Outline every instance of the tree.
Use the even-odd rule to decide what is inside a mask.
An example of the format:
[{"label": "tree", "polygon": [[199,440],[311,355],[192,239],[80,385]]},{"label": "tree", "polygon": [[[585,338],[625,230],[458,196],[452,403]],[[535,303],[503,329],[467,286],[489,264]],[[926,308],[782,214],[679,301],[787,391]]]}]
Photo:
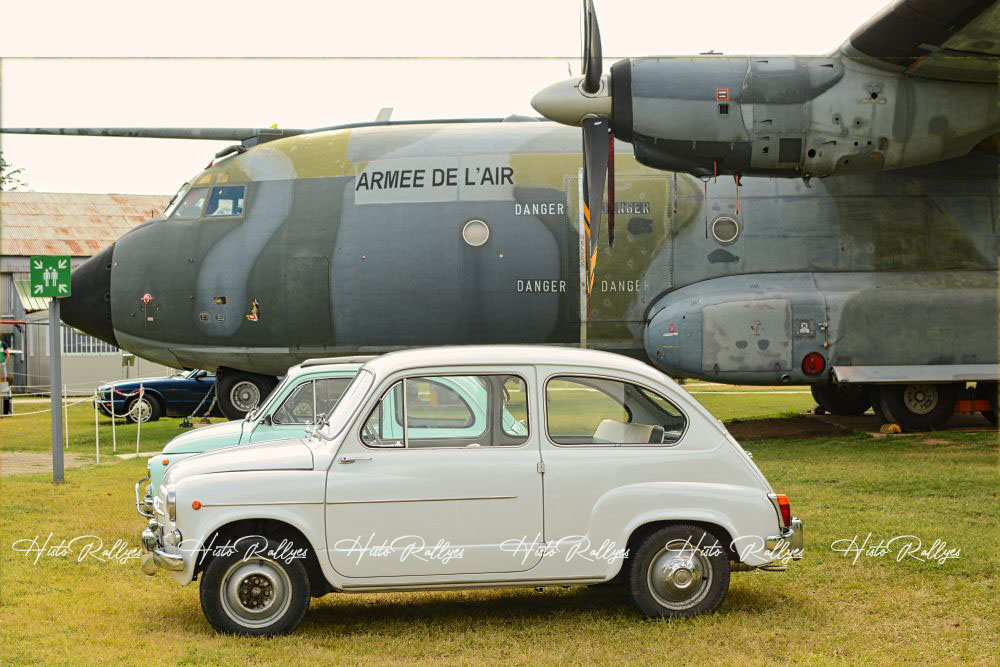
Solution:
[{"label": "tree", "polygon": [[15,190],[26,187],[27,183],[22,179],[23,169],[13,167],[4,157],[0,152],[0,191],[8,190]]}]

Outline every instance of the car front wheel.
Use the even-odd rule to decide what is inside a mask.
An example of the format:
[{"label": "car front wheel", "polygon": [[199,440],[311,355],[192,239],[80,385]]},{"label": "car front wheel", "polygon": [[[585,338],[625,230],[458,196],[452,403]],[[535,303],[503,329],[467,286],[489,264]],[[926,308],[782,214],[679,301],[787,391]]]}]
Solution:
[{"label": "car front wheel", "polygon": [[630,572],[629,581],[631,598],[636,607],[647,617],[656,618],[696,615],[713,612],[720,606],[728,591],[730,574],[727,545],[718,541],[715,535],[697,526],[679,524],[657,529],[639,543]]},{"label": "car front wheel", "polygon": [[238,548],[234,554],[215,557],[205,569],[200,586],[200,596],[203,612],[212,626],[221,633],[254,636],[272,636],[290,633],[302,620],[308,608],[310,596],[310,589],[307,571],[301,559],[295,559],[285,562],[267,557],[277,548],[277,544],[263,538],[256,537],[237,541]]}]

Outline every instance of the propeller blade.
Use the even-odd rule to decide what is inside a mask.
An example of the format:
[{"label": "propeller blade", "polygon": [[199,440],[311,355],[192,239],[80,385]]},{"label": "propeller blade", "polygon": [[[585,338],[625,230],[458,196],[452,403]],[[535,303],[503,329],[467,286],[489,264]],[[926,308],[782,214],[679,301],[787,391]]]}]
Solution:
[{"label": "propeller blade", "polygon": [[592,270],[595,263],[600,235],[600,229],[604,191],[609,159],[609,122],[607,118],[591,118],[584,119],[583,126],[584,192],[584,219],[590,255],[588,265]]},{"label": "propeller blade", "polygon": [[583,91],[589,94],[595,94],[599,91],[602,74],[602,52],[599,28],[592,0],[583,0],[583,46],[582,69],[583,79],[580,85]]},{"label": "propeller blade", "polygon": [[608,192],[607,198],[608,222],[608,229],[609,247],[613,247],[615,238],[615,196],[614,153],[614,132],[609,127],[608,138],[607,182]]}]

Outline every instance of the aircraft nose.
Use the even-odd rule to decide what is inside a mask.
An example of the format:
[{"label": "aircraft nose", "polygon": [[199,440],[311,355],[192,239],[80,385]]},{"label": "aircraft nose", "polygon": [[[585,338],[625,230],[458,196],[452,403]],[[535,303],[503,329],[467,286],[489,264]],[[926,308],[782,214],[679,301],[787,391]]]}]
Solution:
[{"label": "aircraft nose", "polygon": [[115,244],[113,243],[81,265],[72,273],[71,296],[60,299],[60,314],[63,322],[83,332],[114,345],[118,345],[113,328],[111,309],[111,276],[112,260]]}]

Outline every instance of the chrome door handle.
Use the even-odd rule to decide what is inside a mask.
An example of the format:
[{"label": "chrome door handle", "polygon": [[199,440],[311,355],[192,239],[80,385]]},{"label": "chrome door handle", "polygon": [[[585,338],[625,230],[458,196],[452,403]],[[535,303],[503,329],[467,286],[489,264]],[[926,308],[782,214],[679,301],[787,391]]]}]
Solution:
[{"label": "chrome door handle", "polygon": [[367,455],[353,455],[351,456],[343,456],[339,458],[339,463],[344,464],[349,464],[354,463],[360,461],[373,461],[372,457]]}]

